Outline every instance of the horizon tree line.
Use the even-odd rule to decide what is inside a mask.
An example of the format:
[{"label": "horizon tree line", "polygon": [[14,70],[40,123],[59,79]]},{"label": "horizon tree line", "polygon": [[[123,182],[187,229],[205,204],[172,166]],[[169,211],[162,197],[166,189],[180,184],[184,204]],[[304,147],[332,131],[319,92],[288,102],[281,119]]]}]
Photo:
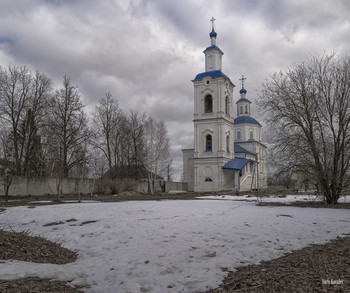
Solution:
[{"label": "horizon tree line", "polygon": [[117,178],[121,169],[132,171],[132,167],[141,166],[149,172],[150,179],[156,174],[164,177],[170,164],[169,139],[164,122],[135,111],[127,113],[120,107],[117,99],[108,91],[99,101],[93,112],[88,115],[85,111],[81,95],[69,76],[64,76],[61,87],[55,90],[53,82],[44,74],[37,71],[33,73],[25,66],[14,65],[6,67],[0,66],[0,170],[4,175],[34,177],[52,176],[65,178],[70,177],[101,177],[110,169],[109,175],[111,179]]}]

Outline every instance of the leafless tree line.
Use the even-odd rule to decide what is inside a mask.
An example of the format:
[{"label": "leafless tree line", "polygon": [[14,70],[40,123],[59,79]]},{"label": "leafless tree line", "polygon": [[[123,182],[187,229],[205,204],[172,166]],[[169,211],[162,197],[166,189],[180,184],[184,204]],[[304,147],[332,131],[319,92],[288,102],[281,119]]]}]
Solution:
[{"label": "leafless tree line", "polygon": [[18,176],[57,176],[64,177],[101,176],[109,170],[111,178],[117,177],[120,170],[129,170],[137,166],[141,166],[150,172],[150,176],[163,175],[165,171],[165,165],[169,166],[169,140],[165,124],[137,112],[126,113],[120,107],[117,99],[113,97],[111,93],[107,93],[99,102],[91,116],[90,120],[84,109],[82,98],[77,88],[68,76],[63,76],[63,82],[60,88],[55,90],[52,81],[44,74],[37,72],[33,73],[26,66],[10,66],[6,68],[0,66],[0,169],[2,173]]},{"label": "leafless tree line", "polygon": [[112,97],[111,93],[107,92],[105,97],[101,98],[93,113],[93,123],[95,127],[93,142],[95,149],[100,152],[101,161],[97,172],[103,173],[103,169],[108,169],[110,178],[134,176],[140,170],[147,171],[146,175],[150,181],[154,180],[158,176],[165,176],[171,162],[169,152],[169,140],[166,127],[163,121],[159,121],[138,112],[132,111],[128,114],[120,108],[117,99]]},{"label": "leafless tree line", "polygon": [[269,77],[263,86],[261,105],[265,111],[266,117],[274,133],[275,153],[278,159],[280,172],[290,172],[291,169],[308,174],[316,183],[318,190],[322,193],[329,204],[336,204],[343,190],[349,187],[350,179],[350,57],[341,58],[333,53],[312,58],[304,63],[290,66],[285,72],[275,73]]}]

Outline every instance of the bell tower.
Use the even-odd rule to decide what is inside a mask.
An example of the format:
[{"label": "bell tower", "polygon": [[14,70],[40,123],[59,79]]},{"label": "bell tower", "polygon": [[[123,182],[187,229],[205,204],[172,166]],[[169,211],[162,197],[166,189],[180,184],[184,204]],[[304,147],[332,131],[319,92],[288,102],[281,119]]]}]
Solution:
[{"label": "bell tower", "polygon": [[205,71],[222,70],[222,58],[223,52],[216,45],[216,40],[217,34],[214,29],[214,23],[215,19],[213,18],[211,19],[212,25],[212,30],[209,35],[211,40],[211,46],[207,48],[204,52],[205,56]]},{"label": "bell tower", "polygon": [[215,18],[211,18],[212,29],[209,35],[212,44],[204,50],[205,60],[205,72],[199,73],[192,82],[194,86],[194,155],[193,159],[194,169],[194,191],[216,191],[225,189],[226,181],[222,168],[223,165],[234,158],[234,130],[233,107],[233,91],[234,85],[231,81],[222,71],[222,59],[223,53],[216,44],[217,32],[216,34],[214,27]]}]

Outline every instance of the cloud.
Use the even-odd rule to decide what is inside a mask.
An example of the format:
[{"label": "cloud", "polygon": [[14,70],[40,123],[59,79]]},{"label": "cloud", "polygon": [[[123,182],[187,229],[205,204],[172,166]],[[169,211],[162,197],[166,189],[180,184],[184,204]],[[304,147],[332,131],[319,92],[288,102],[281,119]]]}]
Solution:
[{"label": "cloud", "polygon": [[317,0],[303,1],[270,0],[264,1],[223,0],[219,1],[197,0],[192,1],[116,0],[97,1],[93,0],[55,0],[19,1],[5,0],[0,2],[0,64],[4,66],[15,63],[24,64],[50,76],[57,86],[61,86],[63,74],[71,76],[73,83],[78,87],[90,112],[108,90],[118,99],[121,107],[127,111],[133,109],[166,121],[177,166],[181,166],[181,147],[188,148],[193,144],[193,88],[191,80],[200,72],[204,71],[204,49],[210,45],[209,34],[211,28],[210,17],[216,17],[217,44],[223,51],[223,69],[237,87],[234,91],[234,99],[239,99],[240,77],[243,73],[247,78],[248,98],[254,102],[259,96],[261,84],[270,73],[283,69],[293,62],[301,62],[313,54],[337,49],[344,54],[349,53],[350,41],[350,24],[349,20],[350,4],[346,1]]}]

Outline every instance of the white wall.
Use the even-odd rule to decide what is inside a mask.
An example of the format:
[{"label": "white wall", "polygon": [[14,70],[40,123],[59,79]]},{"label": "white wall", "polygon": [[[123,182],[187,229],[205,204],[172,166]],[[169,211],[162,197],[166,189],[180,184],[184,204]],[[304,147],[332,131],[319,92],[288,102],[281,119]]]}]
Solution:
[{"label": "white wall", "polygon": [[[34,196],[47,195],[54,195],[59,194],[58,190],[60,190],[62,194],[90,194],[91,192],[97,194],[109,194],[118,193],[122,191],[134,191],[143,193],[148,191],[148,181],[127,180],[97,179],[63,178],[64,179],[48,177],[33,178],[21,177],[14,177],[9,190],[9,196],[23,196],[30,195]],[[165,190],[184,190],[188,189],[187,185],[182,182],[179,183],[175,182],[166,182],[157,180],[155,183],[155,189],[161,192],[161,186],[165,184]],[[2,184],[0,184],[0,195],[4,195],[4,189]],[[4,179],[0,176],[0,182],[2,183]]]}]

